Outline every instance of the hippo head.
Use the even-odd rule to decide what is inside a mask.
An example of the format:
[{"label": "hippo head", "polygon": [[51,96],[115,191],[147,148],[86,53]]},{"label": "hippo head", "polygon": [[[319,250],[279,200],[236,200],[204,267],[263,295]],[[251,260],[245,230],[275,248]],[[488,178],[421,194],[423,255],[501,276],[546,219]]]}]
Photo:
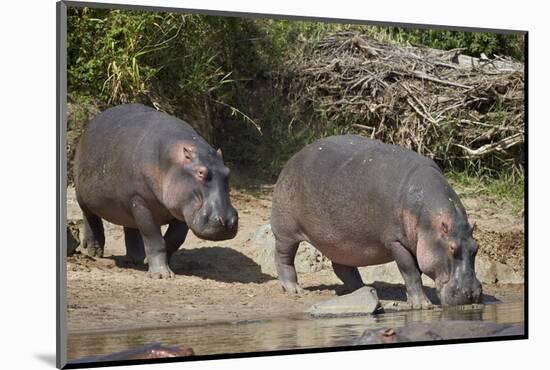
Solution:
[{"label": "hippo head", "polygon": [[[451,210],[445,209],[427,213],[428,216],[420,226],[417,248],[417,259],[420,270],[435,281],[436,289],[442,305],[458,305],[476,303],[480,302],[482,290],[481,285],[475,274],[475,259],[478,246],[472,235],[474,227],[469,224],[461,205]],[[454,199],[459,204],[458,198]]]},{"label": "hippo head", "polygon": [[216,151],[202,140],[190,142],[179,142],[169,148],[168,162],[162,175],[162,181],[163,203],[174,217],[186,222],[189,227],[198,237],[209,240],[224,240],[233,238],[237,234],[238,224],[238,213],[231,203],[229,196],[229,178],[230,170],[224,165],[221,150]]}]

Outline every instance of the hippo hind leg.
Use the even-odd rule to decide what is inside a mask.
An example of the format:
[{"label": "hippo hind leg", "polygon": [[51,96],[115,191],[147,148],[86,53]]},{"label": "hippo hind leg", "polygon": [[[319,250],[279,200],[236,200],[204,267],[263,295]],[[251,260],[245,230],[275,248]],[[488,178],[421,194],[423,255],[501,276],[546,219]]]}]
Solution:
[{"label": "hippo hind leg", "polygon": [[167,230],[164,235],[164,239],[166,244],[166,249],[168,258],[169,260],[173,253],[177,251],[179,247],[183,244],[186,238],[189,229],[187,223],[175,219],[170,222]]},{"label": "hippo hind leg", "polygon": [[279,238],[275,236],[276,241],[275,250],[275,262],[278,274],[278,277],[283,291],[290,293],[302,293],[302,288],[299,287],[297,280],[297,275],[294,263],[295,256],[299,245],[299,241],[287,240]]},{"label": "hippo hind leg", "polygon": [[103,224],[101,218],[88,212],[83,211],[84,236],[82,243],[82,250],[87,254],[92,257],[103,257],[105,241],[105,238]]},{"label": "hippo hind leg", "polygon": [[125,262],[131,265],[143,265],[145,258],[145,252],[143,240],[141,234],[138,229],[132,228],[124,227],[124,232],[126,251],[126,260]]},{"label": "hippo hind leg", "polygon": [[339,264],[332,262],[332,266],[334,271],[337,276],[344,284],[346,289],[351,292],[356,290],[364,286],[363,282],[357,267],[347,266]]}]

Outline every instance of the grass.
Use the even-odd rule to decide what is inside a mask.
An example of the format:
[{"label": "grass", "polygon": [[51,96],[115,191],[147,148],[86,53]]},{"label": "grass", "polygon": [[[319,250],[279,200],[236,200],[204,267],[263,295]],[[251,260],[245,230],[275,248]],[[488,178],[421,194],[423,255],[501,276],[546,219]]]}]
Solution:
[{"label": "grass", "polygon": [[476,176],[467,172],[452,171],[445,174],[454,188],[460,189],[463,194],[479,196],[479,195],[486,196],[495,200],[499,203],[504,203],[508,205],[514,214],[521,215],[524,209],[525,200],[524,183],[524,176],[520,176],[516,173],[503,171],[498,177]]}]

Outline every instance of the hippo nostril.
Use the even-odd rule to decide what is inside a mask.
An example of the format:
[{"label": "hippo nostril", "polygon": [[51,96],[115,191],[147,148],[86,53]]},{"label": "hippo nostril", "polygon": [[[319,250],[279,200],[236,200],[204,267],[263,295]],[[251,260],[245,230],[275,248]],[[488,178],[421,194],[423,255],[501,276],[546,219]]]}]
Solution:
[{"label": "hippo nostril", "polygon": [[222,226],[225,226],[225,222],[221,216],[217,216],[216,219]]}]

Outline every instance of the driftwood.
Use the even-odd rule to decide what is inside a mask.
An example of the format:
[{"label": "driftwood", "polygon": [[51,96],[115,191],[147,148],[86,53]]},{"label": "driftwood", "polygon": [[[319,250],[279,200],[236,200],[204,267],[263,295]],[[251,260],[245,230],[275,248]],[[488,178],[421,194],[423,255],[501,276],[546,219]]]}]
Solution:
[{"label": "driftwood", "polygon": [[356,132],[410,148],[436,159],[449,162],[458,159],[497,159],[501,161],[513,161],[520,157],[524,138],[524,65],[502,57],[490,59],[464,56],[461,49],[446,51],[380,42],[353,32],[341,32],[322,40],[309,52],[298,56],[287,65],[280,78],[288,88],[291,107],[297,115],[309,107],[324,115],[330,124],[343,128],[343,132]]}]

